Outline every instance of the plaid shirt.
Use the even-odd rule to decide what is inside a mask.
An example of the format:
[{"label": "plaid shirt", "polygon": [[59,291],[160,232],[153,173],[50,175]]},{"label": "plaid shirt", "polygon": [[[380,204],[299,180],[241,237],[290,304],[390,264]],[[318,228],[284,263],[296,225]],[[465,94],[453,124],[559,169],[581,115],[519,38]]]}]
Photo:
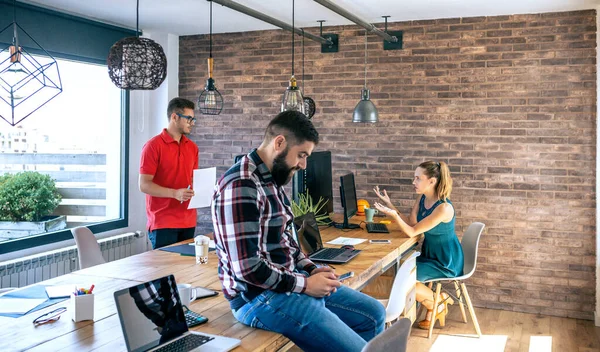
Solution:
[{"label": "plaid shirt", "polygon": [[215,235],[216,251],[219,258],[219,277],[223,286],[225,296],[230,300],[242,293],[250,300],[265,290],[302,293],[306,288],[306,276],[297,271],[301,270],[309,273],[317,267],[302,252],[292,233],[293,223],[293,216],[289,201],[282,187],[277,187],[270,172],[255,150],[243,158],[223,175],[216,186],[211,209]]}]

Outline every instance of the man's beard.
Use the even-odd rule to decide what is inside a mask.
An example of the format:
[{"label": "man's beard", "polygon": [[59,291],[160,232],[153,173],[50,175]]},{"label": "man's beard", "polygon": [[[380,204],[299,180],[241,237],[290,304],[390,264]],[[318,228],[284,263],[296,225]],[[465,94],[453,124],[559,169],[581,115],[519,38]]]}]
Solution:
[{"label": "man's beard", "polygon": [[271,173],[274,181],[277,186],[280,187],[287,184],[291,179],[294,171],[298,170],[298,167],[289,167],[286,162],[285,159],[287,156],[289,149],[290,148],[286,148],[282,153],[273,160],[273,165]]}]

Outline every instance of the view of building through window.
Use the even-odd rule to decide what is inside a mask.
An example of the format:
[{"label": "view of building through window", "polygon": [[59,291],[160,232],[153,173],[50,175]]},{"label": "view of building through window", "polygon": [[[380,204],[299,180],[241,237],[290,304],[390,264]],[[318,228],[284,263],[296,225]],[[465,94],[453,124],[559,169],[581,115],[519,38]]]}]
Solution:
[{"label": "view of building through window", "polygon": [[[0,119],[0,174],[34,171],[52,176],[63,199],[51,215],[64,215],[66,222],[66,228],[120,218],[120,213],[122,140],[121,90],[115,87],[109,79],[106,66],[57,59],[64,91],[44,106],[14,127]],[[7,230],[2,227],[8,226],[0,215],[0,242],[29,236],[35,234],[15,229]]]}]

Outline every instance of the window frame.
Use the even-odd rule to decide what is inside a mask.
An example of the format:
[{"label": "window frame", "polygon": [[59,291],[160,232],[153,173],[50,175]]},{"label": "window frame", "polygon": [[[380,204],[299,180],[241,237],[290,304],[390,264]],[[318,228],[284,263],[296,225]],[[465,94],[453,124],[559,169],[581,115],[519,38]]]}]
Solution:
[{"label": "window frame", "polygon": [[[121,90],[121,173],[120,182],[121,186],[120,205],[120,210],[121,216],[118,218],[92,224],[87,226],[94,234],[128,227],[129,223],[129,150],[129,137],[130,93],[126,90]],[[0,242],[0,254],[6,254],[21,250],[30,249],[41,246],[74,239],[70,227],[63,230],[45,233],[4,242]],[[98,64],[97,60],[92,60],[79,57],[78,59],[69,54],[68,59],[82,63],[93,64]],[[64,58],[62,54],[60,58]]]}]

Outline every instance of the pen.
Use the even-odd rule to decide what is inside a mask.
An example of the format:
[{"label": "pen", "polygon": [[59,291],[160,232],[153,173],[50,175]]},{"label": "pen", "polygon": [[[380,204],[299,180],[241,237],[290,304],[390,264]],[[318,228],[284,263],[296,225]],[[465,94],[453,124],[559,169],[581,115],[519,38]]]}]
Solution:
[{"label": "pen", "polygon": [[[191,186],[192,185],[188,185],[187,189],[189,190]],[[183,201],[182,199],[180,203],[181,203],[182,205]]]}]

